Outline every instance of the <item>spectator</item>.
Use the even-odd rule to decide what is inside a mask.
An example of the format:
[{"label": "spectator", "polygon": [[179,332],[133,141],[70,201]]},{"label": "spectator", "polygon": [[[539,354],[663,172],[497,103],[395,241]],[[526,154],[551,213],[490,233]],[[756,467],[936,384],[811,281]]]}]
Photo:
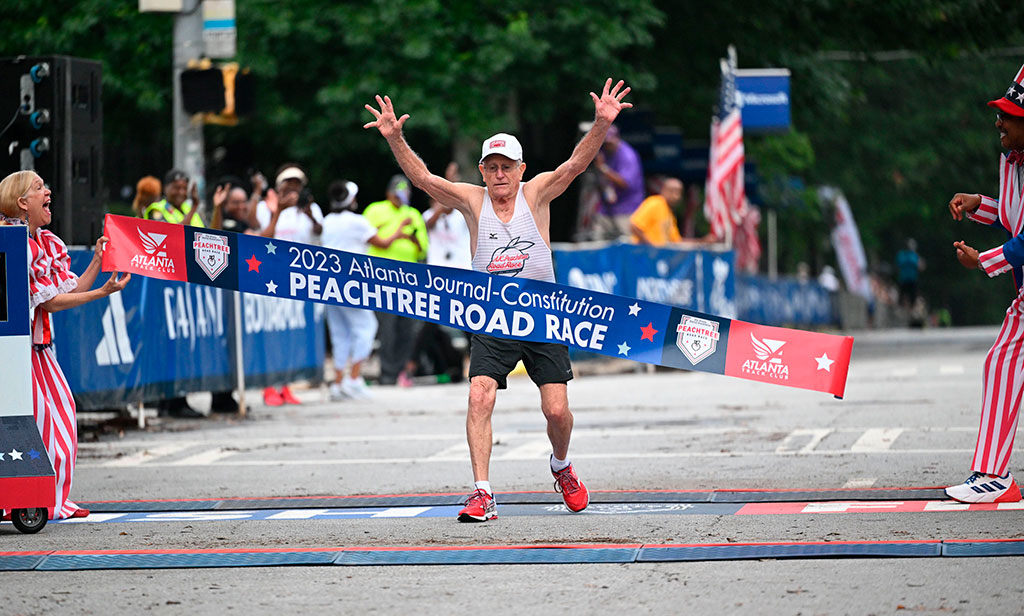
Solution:
[{"label": "spectator", "polygon": [[160,199],[162,191],[162,186],[160,180],[153,176],[144,176],[138,182],[136,186],[136,194],[132,205],[132,209],[136,217],[143,217],[146,210],[151,204]]},{"label": "spectator", "polygon": [[618,128],[613,125],[609,129],[601,148],[595,159],[596,166],[601,175],[602,192],[601,202],[595,223],[598,235],[596,239],[615,239],[624,236],[628,237],[631,233],[630,216],[639,206],[645,197],[643,172],[639,157],[635,150],[627,143],[621,139]]},{"label": "spectator", "polygon": [[[424,221],[419,211],[408,205],[411,194],[410,181],[403,175],[395,175],[389,181],[386,191],[386,199],[368,205],[363,215],[377,229],[380,236],[389,237],[401,228],[404,237],[395,241],[387,248],[371,246],[368,251],[368,255],[409,262],[420,262],[427,253],[428,239]],[[412,351],[419,325],[417,321],[407,317],[382,312],[378,314],[380,343],[380,383],[388,385],[397,383],[402,386],[412,386],[411,370],[415,370],[415,364],[411,362]]]},{"label": "spectator", "polygon": [[915,303],[918,295],[918,281],[920,272],[924,270],[924,262],[917,252],[917,244],[915,239],[909,238],[904,249],[898,252],[896,260],[900,305],[907,309],[911,309]]},{"label": "spectator", "polygon": [[[361,373],[362,363],[370,356],[374,339],[378,329],[377,317],[372,311],[349,307],[328,305],[326,311],[335,368],[335,379],[329,388],[331,400],[339,400],[344,398],[363,399],[369,398],[370,394]],[[358,206],[356,199],[358,188],[354,181],[336,180],[329,185],[330,212],[325,218],[323,224],[322,242],[325,247],[356,254],[366,254],[367,244],[380,248],[386,249],[397,240],[407,237],[402,229],[405,225],[401,225],[387,238],[382,237],[366,218],[356,213]]]},{"label": "spectator", "polygon": [[677,178],[670,177],[665,179],[658,194],[647,197],[630,217],[633,240],[638,243],[660,246],[670,243],[676,243],[682,241],[673,209],[682,200],[683,192],[683,183]]},{"label": "spectator", "polygon": [[[252,177],[253,192],[251,198],[237,178],[232,177],[224,178],[219,182],[213,198],[213,211],[211,219],[211,228],[247,234],[258,234],[260,227],[256,213],[260,196],[265,186],[262,175],[257,174]],[[221,193],[222,186],[226,191]]]},{"label": "spectator", "polygon": [[[143,218],[163,221],[175,224],[185,224],[198,227],[205,227],[204,223],[198,211],[198,194],[195,182],[190,184],[190,177],[184,172],[177,169],[172,169],[165,174],[163,186],[165,198],[153,202],[143,210]],[[190,191],[192,198],[186,198]]]},{"label": "spectator", "polygon": [[281,206],[271,209],[272,202],[268,195],[268,199],[259,203],[257,213],[262,235],[290,241],[311,244],[316,243],[322,232],[323,215],[320,206],[311,199],[299,203],[300,192],[308,186],[307,174],[298,164],[289,162],[280,167],[275,177],[276,193]]}]

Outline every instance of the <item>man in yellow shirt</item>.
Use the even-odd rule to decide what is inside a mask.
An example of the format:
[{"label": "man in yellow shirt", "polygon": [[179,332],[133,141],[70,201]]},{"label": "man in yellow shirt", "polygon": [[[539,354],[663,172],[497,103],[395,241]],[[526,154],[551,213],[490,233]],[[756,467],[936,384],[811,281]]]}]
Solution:
[{"label": "man in yellow shirt", "polygon": [[664,180],[659,194],[647,197],[630,217],[630,221],[634,242],[658,246],[682,241],[672,208],[682,200],[683,192],[683,184],[678,178],[670,177]]}]

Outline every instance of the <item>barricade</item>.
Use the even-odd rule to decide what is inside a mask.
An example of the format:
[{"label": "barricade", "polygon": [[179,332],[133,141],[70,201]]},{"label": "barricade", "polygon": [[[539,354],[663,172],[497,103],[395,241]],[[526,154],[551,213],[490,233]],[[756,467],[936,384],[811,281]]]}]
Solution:
[{"label": "barricade", "polygon": [[[142,402],[149,402],[197,391],[225,391],[235,389],[237,380],[234,329],[234,290],[135,276],[121,293],[54,315],[55,349],[80,410],[118,408]],[[255,387],[296,380],[321,378],[325,352],[322,304],[241,294],[242,355],[246,386]],[[83,272],[92,256],[91,250],[71,249],[72,271]],[[101,273],[94,286],[101,286],[109,276]]]}]

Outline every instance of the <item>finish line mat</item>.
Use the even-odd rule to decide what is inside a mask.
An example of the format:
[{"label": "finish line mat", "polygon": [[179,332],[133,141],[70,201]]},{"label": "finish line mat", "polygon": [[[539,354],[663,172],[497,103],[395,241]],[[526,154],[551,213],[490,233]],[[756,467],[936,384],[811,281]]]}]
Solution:
[{"label": "finish line mat", "polygon": [[[880,488],[801,490],[667,490],[591,491],[591,503],[742,503],[824,501],[938,501],[946,499],[943,489],[934,487]],[[344,508],[373,507],[412,507],[458,505],[466,499],[466,493],[388,495],[271,497],[250,498],[139,500],[111,501],[78,501],[81,506],[95,512],[185,511],[247,509]],[[553,492],[498,492],[495,497],[501,505],[535,504],[562,504],[561,495]]]},{"label": "finish line mat", "polygon": [[1024,556],[1024,540],[959,540],[832,542],[802,542],[648,545],[638,544],[465,546],[431,547],[384,547],[262,548],[167,550],[131,550],[0,552],[0,571],[63,571],[127,569],[158,569],[269,566],[331,566],[533,564],[661,563],[668,562],[770,559],[878,558]]},{"label": "finish line mat", "polygon": [[103,271],[117,271],[164,279],[225,288],[253,294],[387,312],[478,333],[519,340],[558,343],[589,352],[654,364],[830,393],[841,399],[844,393],[854,338],[759,325],[652,302],[600,293],[579,288],[517,277],[528,256],[516,247],[517,238],[492,255],[493,274],[377,258],[287,241],[107,214],[104,233],[110,240],[103,256]]}]

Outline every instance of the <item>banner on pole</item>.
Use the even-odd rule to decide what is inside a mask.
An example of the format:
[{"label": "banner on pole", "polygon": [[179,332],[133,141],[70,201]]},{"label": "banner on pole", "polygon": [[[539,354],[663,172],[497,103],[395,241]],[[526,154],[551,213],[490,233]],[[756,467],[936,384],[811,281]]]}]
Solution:
[{"label": "banner on pole", "polygon": [[[663,304],[601,293],[547,282],[376,258],[281,240],[112,215],[106,215],[105,234],[110,240],[103,258],[103,271],[119,271],[239,290],[247,293],[387,312],[450,326],[469,332],[521,340],[557,343],[599,354],[830,393],[843,397],[853,341],[848,337],[761,326]],[[224,267],[212,262],[227,259]]]}]

